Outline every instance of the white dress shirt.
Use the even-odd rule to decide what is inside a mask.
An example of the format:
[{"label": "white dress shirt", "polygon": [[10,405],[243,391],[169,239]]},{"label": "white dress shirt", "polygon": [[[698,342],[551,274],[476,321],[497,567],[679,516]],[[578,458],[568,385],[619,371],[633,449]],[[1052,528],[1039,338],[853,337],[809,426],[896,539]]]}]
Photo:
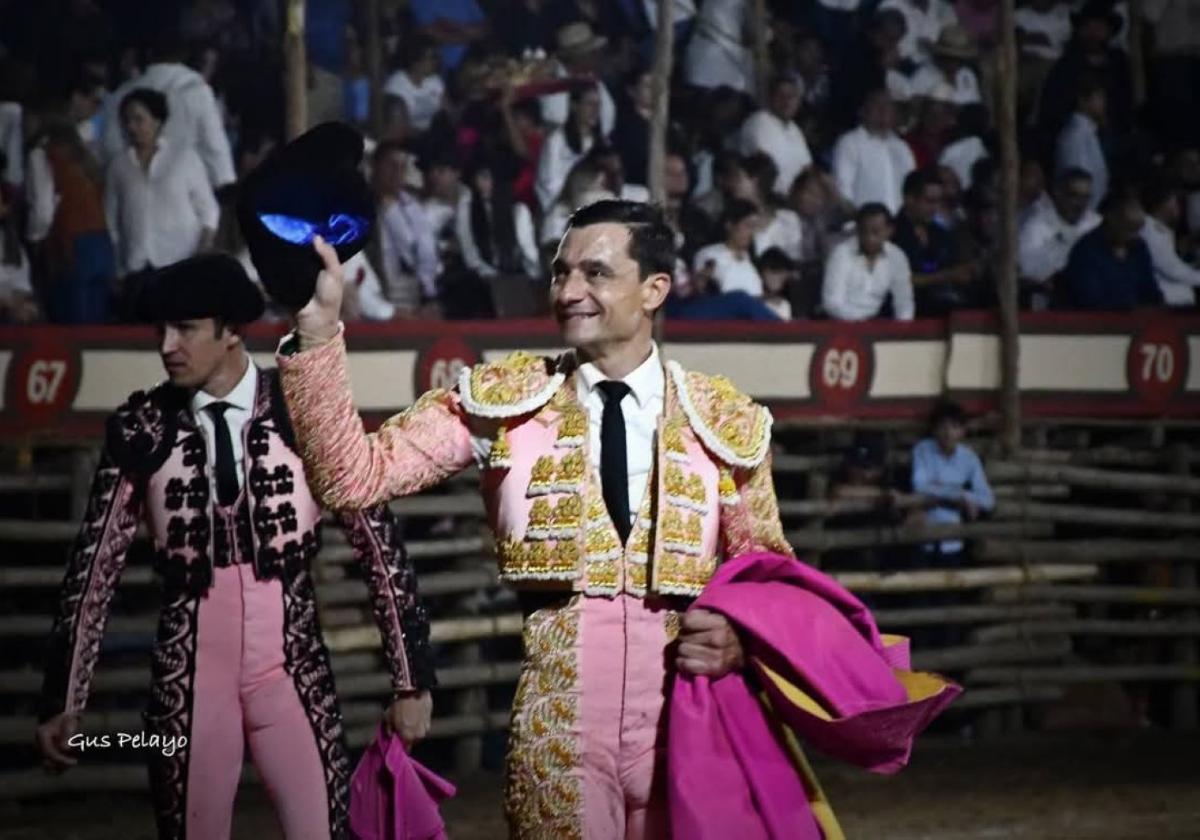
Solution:
[{"label": "white dress shirt", "polygon": [[852,321],[866,320],[877,317],[888,294],[892,296],[893,316],[898,320],[912,320],[915,312],[910,266],[904,252],[891,242],[885,242],[882,251],[871,263],[861,251],[858,239],[854,237],[839,244],[832,250],[826,268],[822,290],[823,305],[829,317],[839,320]]},{"label": "white dress shirt", "polygon": [[401,191],[394,200],[388,201],[380,208],[379,221],[381,271],[387,296],[391,302],[402,305],[414,306],[420,303],[418,290],[413,287],[412,278],[418,282],[420,291],[428,298],[437,298],[437,278],[441,271],[434,229],[420,201],[405,191]]},{"label": "white dress shirt", "polygon": [[[631,525],[638,512],[647,488],[654,461],[657,422],[663,411],[665,384],[664,372],[658,349],[654,346],[648,359],[622,380],[632,391],[620,402],[625,424],[629,503]],[[589,421],[589,461],[598,472],[601,462],[600,429],[605,400],[597,385],[608,378],[593,364],[585,363],[580,366],[575,379],[578,399],[588,413]]]},{"label": "white dress shirt", "polygon": [[200,157],[212,187],[233,183],[236,179],[231,148],[219,107],[212,89],[200,74],[181,63],[158,63],[149,65],[143,74],[119,87],[109,99],[105,121],[104,150],[110,161],[120,157],[127,145],[119,114],[120,104],[126,94],[137,88],[151,88],[164,94],[168,98],[169,116],[163,127],[163,136],[177,145],[194,148]]},{"label": "white dress shirt", "polygon": [[954,171],[964,192],[972,187],[973,182],[972,173],[975,164],[980,160],[989,156],[988,152],[981,138],[974,136],[968,136],[960,139],[944,147],[938,161],[940,165],[948,167]]},{"label": "white dress shirt", "polygon": [[[484,260],[474,234],[471,221],[472,193],[468,192],[461,201],[455,219],[455,232],[464,263],[473,272],[483,277],[493,277],[500,273],[498,268]],[[524,203],[514,202],[512,207],[515,238],[525,276],[533,278],[541,277],[541,272],[530,211]],[[490,215],[491,211],[488,207],[485,211]]]},{"label": "white dress shirt", "polygon": [[1109,185],[1109,170],[1100,140],[1097,123],[1085,114],[1075,112],[1058,138],[1056,156],[1056,166],[1058,173],[1072,167],[1081,169],[1091,175],[1093,189],[1091,207],[1096,209],[1108,193]]},{"label": "white dress shirt", "polygon": [[796,176],[813,162],[804,134],[793,120],[784,121],[769,110],[763,109],[750,116],[741,127],[740,140],[741,154],[746,155],[762,152],[770,156],[776,164],[778,174],[775,184],[775,191],[782,195],[787,195]]},{"label": "white dress shirt", "polygon": [[218,223],[219,208],[203,164],[195,150],[160,139],[148,168],[143,168],[132,146],[112,161],[108,169],[105,196],[106,213],[109,229],[118,248],[120,268],[127,272],[168,265],[196,254],[205,231],[215,231]]},{"label": "white dress shirt", "polygon": [[389,77],[384,87],[385,94],[399,98],[405,103],[409,119],[414,129],[421,133],[428,130],[434,117],[441,108],[445,90],[444,82],[439,75],[435,73],[428,76],[417,86],[404,70],[398,70]]},{"label": "white dress shirt", "polygon": [[558,128],[548,135],[541,149],[536,173],[535,190],[541,208],[546,211],[557,200],[571,170],[587,153],[593,145],[593,138],[585,136],[581,138],[581,150],[577,153],[568,145],[563,128]]},{"label": "white dress shirt", "polygon": [[799,216],[794,211],[784,208],[777,208],[772,211],[767,224],[754,235],[754,252],[760,256],[772,247],[777,247],[793,260],[800,261],[803,243],[803,228]]},{"label": "white dress shirt", "polygon": [[1196,288],[1200,286],[1200,270],[1184,261],[1176,251],[1175,231],[1155,217],[1148,214],[1141,235],[1150,252],[1155,278],[1162,293],[1166,305],[1173,307],[1191,307],[1196,301]]},{"label": "white dress shirt", "polygon": [[960,106],[981,103],[981,97],[978,80],[974,70],[968,67],[960,67],[953,80],[947,78],[937,64],[929,63],[920,67],[913,75],[910,82],[910,96],[915,97],[932,97],[941,89],[948,91],[950,101]]},{"label": "white dress shirt", "polygon": [[[247,365],[244,374],[229,394],[223,397],[216,397],[202,390],[195,391],[191,401],[193,414],[205,442],[210,481],[215,489],[215,469],[217,453],[215,430],[212,415],[203,409],[214,402],[227,402],[230,406],[223,414],[230,431],[233,455],[239,487],[244,485],[243,442],[243,433],[246,425],[252,416],[257,387],[258,373],[253,361],[247,356]],[[211,495],[215,501],[215,490]]]},{"label": "white dress shirt", "polygon": [[915,161],[910,146],[893,132],[885,136],[876,135],[861,126],[841,136],[834,149],[834,169],[835,179],[841,193],[857,207],[870,202],[881,202],[894,215],[902,204],[902,184],[907,175],[915,169]]},{"label": "white dress shirt", "polygon": [[684,78],[688,83],[699,87],[714,88],[725,86],[744,92],[751,92],[754,75],[753,54],[747,45],[746,32],[747,4],[740,0],[705,0],[696,16],[692,34],[684,56]]},{"label": "white dress shirt", "polygon": [[1079,239],[1101,223],[1101,217],[1092,210],[1087,210],[1076,224],[1070,224],[1060,215],[1051,200],[1038,202],[1031,215],[1019,232],[1018,249],[1018,264],[1021,278],[1044,283],[1060,272],[1066,267],[1071,249]]},{"label": "white dress shirt", "polygon": [[39,145],[29,152],[26,179],[26,196],[29,209],[27,220],[27,237],[32,242],[40,242],[49,234],[60,199],[54,181],[53,172],[43,146]]},{"label": "white dress shirt", "polygon": [[1028,6],[1017,9],[1015,13],[1015,25],[1017,30],[1045,36],[1050,43],[1026,43],[1020,47],[1020,53],[1055,62],[1061,55],[1072,34],[1071,11],[1066,2],[1059,2],[1046,11],[1040,11]]},{"label": "white dress shirt", "polygon": [[[568,92],[562,92],[539,97],[539,103],[543,122],[550,126],[562,126],[567,122],[570,106],[570,97]],[[605,84],[598,79],[595,84],[600,102],[599,128],[606,139],[613,131],[616,121],[616,106]],[[556,78],[567,78],[570,72],[560,63],[555,61],[554,74]]]},{"label": "white dress shirt", "polygon": [[884,0],[878,10],[895,9],[905,18],[906,30],[898,46],[900,57],[919,64],[930,58],[929,46],[936,42],[943,29],[948,26],[957,23],[957,16],[952,6],[944,0],[928,0],[926,9],[921,9],[911,0]]},{"label": "white dress shirt", "polygon": [[712,263],[711,275],[717,284],[721,292],[744,292],[760,299],[763,294],[763,286],[761,278],[749,254],[735,255],[724,242],[709,245],[699,250],[694,257],[693,264],[694,272],[700,273],[708,263]]}]

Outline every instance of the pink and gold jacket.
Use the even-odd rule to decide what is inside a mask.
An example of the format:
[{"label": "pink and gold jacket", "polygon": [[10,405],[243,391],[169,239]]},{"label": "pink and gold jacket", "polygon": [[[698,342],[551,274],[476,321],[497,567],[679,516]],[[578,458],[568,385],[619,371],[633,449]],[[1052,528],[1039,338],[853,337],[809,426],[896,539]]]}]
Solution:
[{"label": "pink and gold jacket", "polygon": [[610,596],[619,593],[697,596],[723,558],[761,550],[792,555],[781,529],[770,464],[771,415],[722,377],[687,371],[674,362],[665,362],[666,386],[663,415],[659,418],[654,470],[628,540],[623,546],[603,501],[599,476],[588,458],[588,421],[575,389],[576,358],[570,352],[556,360],[518,352],[501,361],[464,368],[455,390],[433,389],[368,436],[353,405],[343,336],[315,348],[289,355],[286,340],[278,359],[282,385],[311,487],[321,503],[340,509],[355,509],[418,492],[449,477],[481,458],[481,488],[495,541],[501,579],[519,588],[558,589]]}]

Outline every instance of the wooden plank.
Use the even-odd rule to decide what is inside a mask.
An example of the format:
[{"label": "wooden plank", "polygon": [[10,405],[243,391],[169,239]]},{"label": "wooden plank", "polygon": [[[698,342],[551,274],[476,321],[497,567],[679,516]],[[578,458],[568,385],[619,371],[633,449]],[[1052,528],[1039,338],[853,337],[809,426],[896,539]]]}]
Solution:
[{"label": "wooden plank", "polygon": [[872,611],[877,623],[882,628],[906,628],[955,624],[976,624],[995,621],[1011,621],[1019,619],[1060,619],[1073,617],[1076,611],[1071,606],[1052,604],[987,604],[955,606],[881,609]]},{"label": "wooden plank", "polygon": [[1200,681],[1200,667],[1172,665],[1129,665],[1107,666],[1067,665],[1061,666],[1018,667],[999,666],[974,669],[966,677],[967,684],[986,683],[1069,684],[1104,682],[1161,682]]},{"label": "wooden plank", "polygon": [[1053,541],[1049,540],[1009,540],[990,538],[979,543],[978,557],[985,561],[1054,562],[1071,561],[1133,563],[1149,561],[1186,560],[1200,556],[1200,540],[1186,539],[1142,540],[1099,539]]},{"label": "wooden plank", "polygon": [[1067,464],[1050,464],[1025,461],[994,461],[987,464],[988,479],[997,483],[1008,481],[1062,483],[1080,487],[1135,492],[1158,492],[1174,494],[1200,494],[1200,478],[1182,475],[1107,470]]},{"label": "wooden plank", "polygon": [[1030,581],[1087,580],[1095,577],[1099,570],[1097,566],[1086,564],[1046,564],[1025,569],[1013,567],[980,567],[948,570],[944,569],[913,570],[891,573],[867,572],[853,572],[833,573],[832,577],[851,590],[866,592],[895,592],[974,589]]},{"label": "wooden plank", "polygon": [[800,529],[788,531],[785,537],[796,550],[821,551],[849,548],[859,548],[889,545],[930,543],[945,540],[967,540],[985,538],[1023,538],[1028,539],[1051,536],[1054,529],[1050,522],[1000,522],[986,521],[951,525],[928,526],[922,523],[915,526],[864,528],[827,531],[818,534]]},{"label": "wooden plank", "polygon": [[1012,587],[999,587],[991,593],[995,599],[1002,602],[1031,600],[1062,601],[1073,603],[1108,604],[1137,604],[1163,606],[1200,606],[1200,589],[1179,589],[1129,586],[1038,584],[1025,584]]},{"label": "wooden plank", "polygon": [[1044,502],[1016,500],[998,500],[995,512],[996,518],[1092,525],[1108,528],[1156,529],[1187,531],[1200,530],[1200,515],[1184,513],[1163,512],[1126,508],[1060,504]]},{"label": "wooden plank", "polygon": [[1012,623],[976,629],[974,636],[980,642],[997,642],[1010,639],[1032,638],[1049,635],[1092,636],[1120,638],[1172,638],[1200,636],[1200,621],[1174,620],[1112,620],[1074,618],[1076,619]]}]

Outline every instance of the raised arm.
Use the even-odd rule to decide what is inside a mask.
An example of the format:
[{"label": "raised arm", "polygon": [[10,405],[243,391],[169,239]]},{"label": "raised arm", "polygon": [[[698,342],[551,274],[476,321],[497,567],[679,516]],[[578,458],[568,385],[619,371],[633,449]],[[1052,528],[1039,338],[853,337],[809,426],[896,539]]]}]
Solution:
[{"label": "raised arm", "polygon": [[417,493],[442,481],[468,466],[474,459],[470,432],[456,394],[441,389],[425,393],[411,408],[387,420],[376,433],[367,434],[353,402],[342,327],[338,319],[344,281],[335,251],[319,238],[315,245],[325,264],[313,299],[297,316],[297,333],[285,339],[277,358],[281,383],[309,482],[320,503],[333,510],[360,510],[396,497]]}]

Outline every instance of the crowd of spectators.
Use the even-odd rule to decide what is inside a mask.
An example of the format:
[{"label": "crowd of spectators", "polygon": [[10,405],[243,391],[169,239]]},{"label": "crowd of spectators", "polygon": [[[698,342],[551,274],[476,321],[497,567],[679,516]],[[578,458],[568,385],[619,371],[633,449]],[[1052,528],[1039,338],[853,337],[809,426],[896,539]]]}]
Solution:
[{"label": "crowd of spectators", "polygon": [[[999,0],[817,0],[768,2],[766,55],[755,54],[754,4],[738,0],[672,0],[675,47],[663,204],[677,237],[679,259],[667,317],[752,320],[917,318],[994,305],[1000,246],[999,152],[996,131]],[[382,109],[373,115],[365,2],[311,0],[306,17],[309,121],[347,120],[368,136],[368,176],[379,201],[377,235],[351,267],[347,318],[482,318],[533,315],[544,305],[548,261],[573,209],[603,196],[646,201],[657,3],[643,0],[382,0],[380,21]],[[274,0],[45,0],[39,4],[0,0],[0,322],[106,323],[127,317],[121,301],[139,275],[205,249],[225,249],[248,260],[231,215],[239,180],[282,141],[284,5]],[[1017,11],[1020,189],[1018,265],[1023,308],[1121,310],[1144,306],[1195,308],[1200,240],[1200,4],[1189,0],[1022,0]]]}]

